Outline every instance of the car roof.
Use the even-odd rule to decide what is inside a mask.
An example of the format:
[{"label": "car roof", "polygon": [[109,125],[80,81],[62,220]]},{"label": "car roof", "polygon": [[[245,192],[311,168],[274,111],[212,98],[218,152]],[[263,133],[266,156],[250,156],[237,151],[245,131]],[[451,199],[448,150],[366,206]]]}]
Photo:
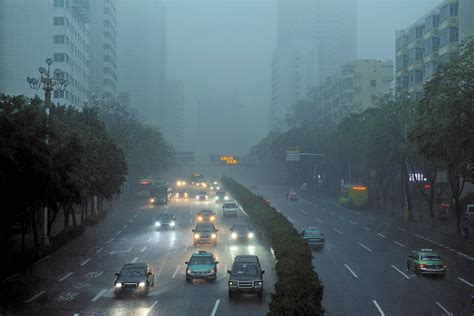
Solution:
[{"label": "car roof", "polygon": [[259,260],[257,256],[251,255],[237,255],[234,259],[234,264],[235,262],[242,263],[259,263]]},{"label": "car roof", "polygon": [[213,253],[201,250],[192,254],[192,257],[213,257]]},{"label": "car roof", "polygon": [[197,223],[196,226],[196,228],[203,227],[209,227],[209,226],[213,228],[215,228],[213,224],[211,223]]},{"label": "car roof", "polygon": [[227,201],[223,204],[228,204],[233,203],[231,204],[236,204],[238,203],[234,200],[229,200]]},{"label": "car roof", "polygon": [[240,227],[245,228],[243,227],[248,228],[249,228],[250,230],[251,226],[247,224],[233,224],[232,229],[234,228],[238,228]]},{"label": "car roof", "polygon": [[215,212],[209,209],[202,209],[198,212],[201,213],[213,213]]},{"label": "car roof", "polygon": [[320,232],[320,229],[313,227],[308,227],[303,229],[305,230],[303,231],[315,231]]},{"label": "car roof", "polygon": [[205,194],[206,196],[207,192],[205,191],[201,191],[197,193],[200,194]]},{"label": "car roof", "polygon": [[146,267],[147,263],[128,263],[124,265],[122,269],[127,268],[125,269],[136,268],[142,268],[144,269]]}]

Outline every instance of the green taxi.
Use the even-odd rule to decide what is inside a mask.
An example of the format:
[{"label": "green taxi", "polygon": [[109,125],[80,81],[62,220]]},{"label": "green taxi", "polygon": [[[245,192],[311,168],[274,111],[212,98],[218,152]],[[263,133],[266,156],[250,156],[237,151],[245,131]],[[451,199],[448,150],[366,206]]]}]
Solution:
[{"label": "green taxi", "polygon": [[412,251],[412,254],[408,256],[407,261],[407,269],[412,270],[417,274],[430,274],[441,275],[443,278],[447,272],[447,265],[439,255],[431,249],[424,248],[418,251]]},{"label": "green taxi", "polygon": [[210,252],[200,250],[199,252],[193,253],[189,261],[184,262],[187,266],[186,271],[186,281],[189,282],[194,279],[208,279],[215,282],[217,275],[217,264],[219,263],[214,255]]}]

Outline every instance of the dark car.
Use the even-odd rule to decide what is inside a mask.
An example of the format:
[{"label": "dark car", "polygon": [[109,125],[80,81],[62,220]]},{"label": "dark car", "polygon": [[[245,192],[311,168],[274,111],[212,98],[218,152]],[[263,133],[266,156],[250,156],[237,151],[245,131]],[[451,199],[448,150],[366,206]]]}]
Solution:
[{"label": "dark car", "polygon": [[174,214],[168,213],[162,213],[156,218],[155,222],[155,226],[157,229],[160,228],[174,228],[176,225],[177,220]]},{"label": "dark car", "polygon": [[207,201],[208,199],[208,195],[206,191],[203,191],[199,192],[196,196],[196,201]]},{"label": "dark car", "polygon": [[180,191],[176,192],[175,197],[177,199],[187,199],[188,197],[188,192],[185,190],[178,190]]},{"label": "dark car", "polygon": [[290,190],[287,194],[287,199],[291,201],[296,201],[298,200],[298,196],[296,192],[294,190]]},{"label": "dark car", "polygon": [[125,264],[119,273],[116,273],[116,279],[114,283],[114,294],[118,297],[127,294],[136,294],[144,296],[148,294],[150,287],[154,287],[154,278],[155,276],[153,270],[149,264],[145,263],[128,263],[130,264]]},{"label": "dark car", "polygon": [[195,229],[192,230],[194,234],[193,236],[193,240],[194,246],[196,246],[200,244],[207,244],[214,245],[214,247],[217,243],[217,233],[218,231],[212,223],[198,223],[195,228]]},{"label": "dark car", "polygon": [[190,281],[193,279],[208,279],[212,281],[215,281],[217,277],[217,268],[218,262],[215,256],[210,252],[200,250],[199,252],[193,253],[189,261],[184,262],[187,266],[186,271],[186,281]]},{"label": "dark car", "polygon": [[220,190],[216,192],[215,198],[214,198],[216,202],[223,203],[228,200],[229,200],[229,197],[226,191]]},{"label": "dark car", "polygon": [[257,294],[258,298],[262,300],[263,294],[263,275],[265,271],[261,269],[261,265],[257,256],[249,255],[240,255],[235,257],[232,267],[232,270],[227,271],[230,276],[228,282],[228,289],[229,299],[240,293],[252,293]]},{"label": "dark car", "polygon": [[250,187],[251,190],[255,190],[258,189],[257,185],[256,184],[252,184]]},{"label": "dark car", "polygon": [[244,241],[253,240],[255,236],[254,235],[253,229],[250,225],[244,224],[234,224],[230,229],[231,233],[231,237],[233,240]]},{"label": "dark car", "polygon": [[301,234],[302,238],[307,242],[309,246],[323,247],[325,242],[324,233],[322,233],[319,229],[311,227],[303,229],[303,230]]},{"label": "dark car", "polygon": [[214,211],[206,209],[202,209],[204,210],[201,210],[197,213],[196,218],[199,223],[204,222],[212,222],[212,223],[216,222],[217,218],[217,216]]}]

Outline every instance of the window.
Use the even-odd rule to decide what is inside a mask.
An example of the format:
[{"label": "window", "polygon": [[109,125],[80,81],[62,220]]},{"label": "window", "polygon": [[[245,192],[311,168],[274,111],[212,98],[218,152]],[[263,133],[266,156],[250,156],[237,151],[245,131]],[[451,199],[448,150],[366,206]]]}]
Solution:
[{"label": "window", "polygon": [[421,48],[416,48],[415,51],[415,59],[416,61],[420,61],[423,60],[423,49]]},{"label": "window", "polygon": [[415,83],[422,83],[423,81],[423,71],[421,70],[416,70],[415,73]]},{"label": "window", "polygon": [[375,80],[371,80],[370,83],[370,87],[375,88],[377,85],[377,81]]},{"label": "window", "polygon": [[63,17],[54,17],[54,21],[53,24],[56,25],[65,25],[65,18]]},{"label": "window", "polygon": [[54,0],[54,7],[64,7],[65,5],[65,1],[63,0]]},{"label": "window", "polygon": [[65,37],[66,39],[65,35],[53,35],[53,40],[54,44],[64,44],[66,42]]},{"label": "window", "polygon": [[54,61],[57,62],[64,62],[66,59],[66,54],[62,53],[55,53],[53,56]]},{"label": "window", "polygon": [[450,36],[449,41],[452,42],[458,42],[458,28],[452,28],[454,27],[450,28],[449,33],[449,38]]}]

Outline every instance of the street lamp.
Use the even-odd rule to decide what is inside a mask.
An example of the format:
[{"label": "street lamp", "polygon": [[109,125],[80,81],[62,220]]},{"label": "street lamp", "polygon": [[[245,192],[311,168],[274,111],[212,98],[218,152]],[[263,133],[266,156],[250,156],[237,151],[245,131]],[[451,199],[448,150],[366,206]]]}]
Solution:
[{"label": "street lamp", "polygon": [[[49,110],[51,106],[51,92],[56,90],[57,91],[65,91],[68,84],[68,81],[62,78],[61,77],[61,70],[57,68],[54,72],[54,76],[52,76],[51,71],[51,66],[54,61],[50,58],[46,59],[47,68],[41,67],[40,66],[38,70],[40,74],[39,78],[28,77],[27,81],[30,87],[35,90],[38,90],[42,87],[45,92],[45,102],[46,114],[49,118]],[[48,227],[48,208],[44,206],[43,215],[43,229],[42,242],[43,246],[49,246]],[[48,144],[48,136],[46,136],[45,144]]]}]

